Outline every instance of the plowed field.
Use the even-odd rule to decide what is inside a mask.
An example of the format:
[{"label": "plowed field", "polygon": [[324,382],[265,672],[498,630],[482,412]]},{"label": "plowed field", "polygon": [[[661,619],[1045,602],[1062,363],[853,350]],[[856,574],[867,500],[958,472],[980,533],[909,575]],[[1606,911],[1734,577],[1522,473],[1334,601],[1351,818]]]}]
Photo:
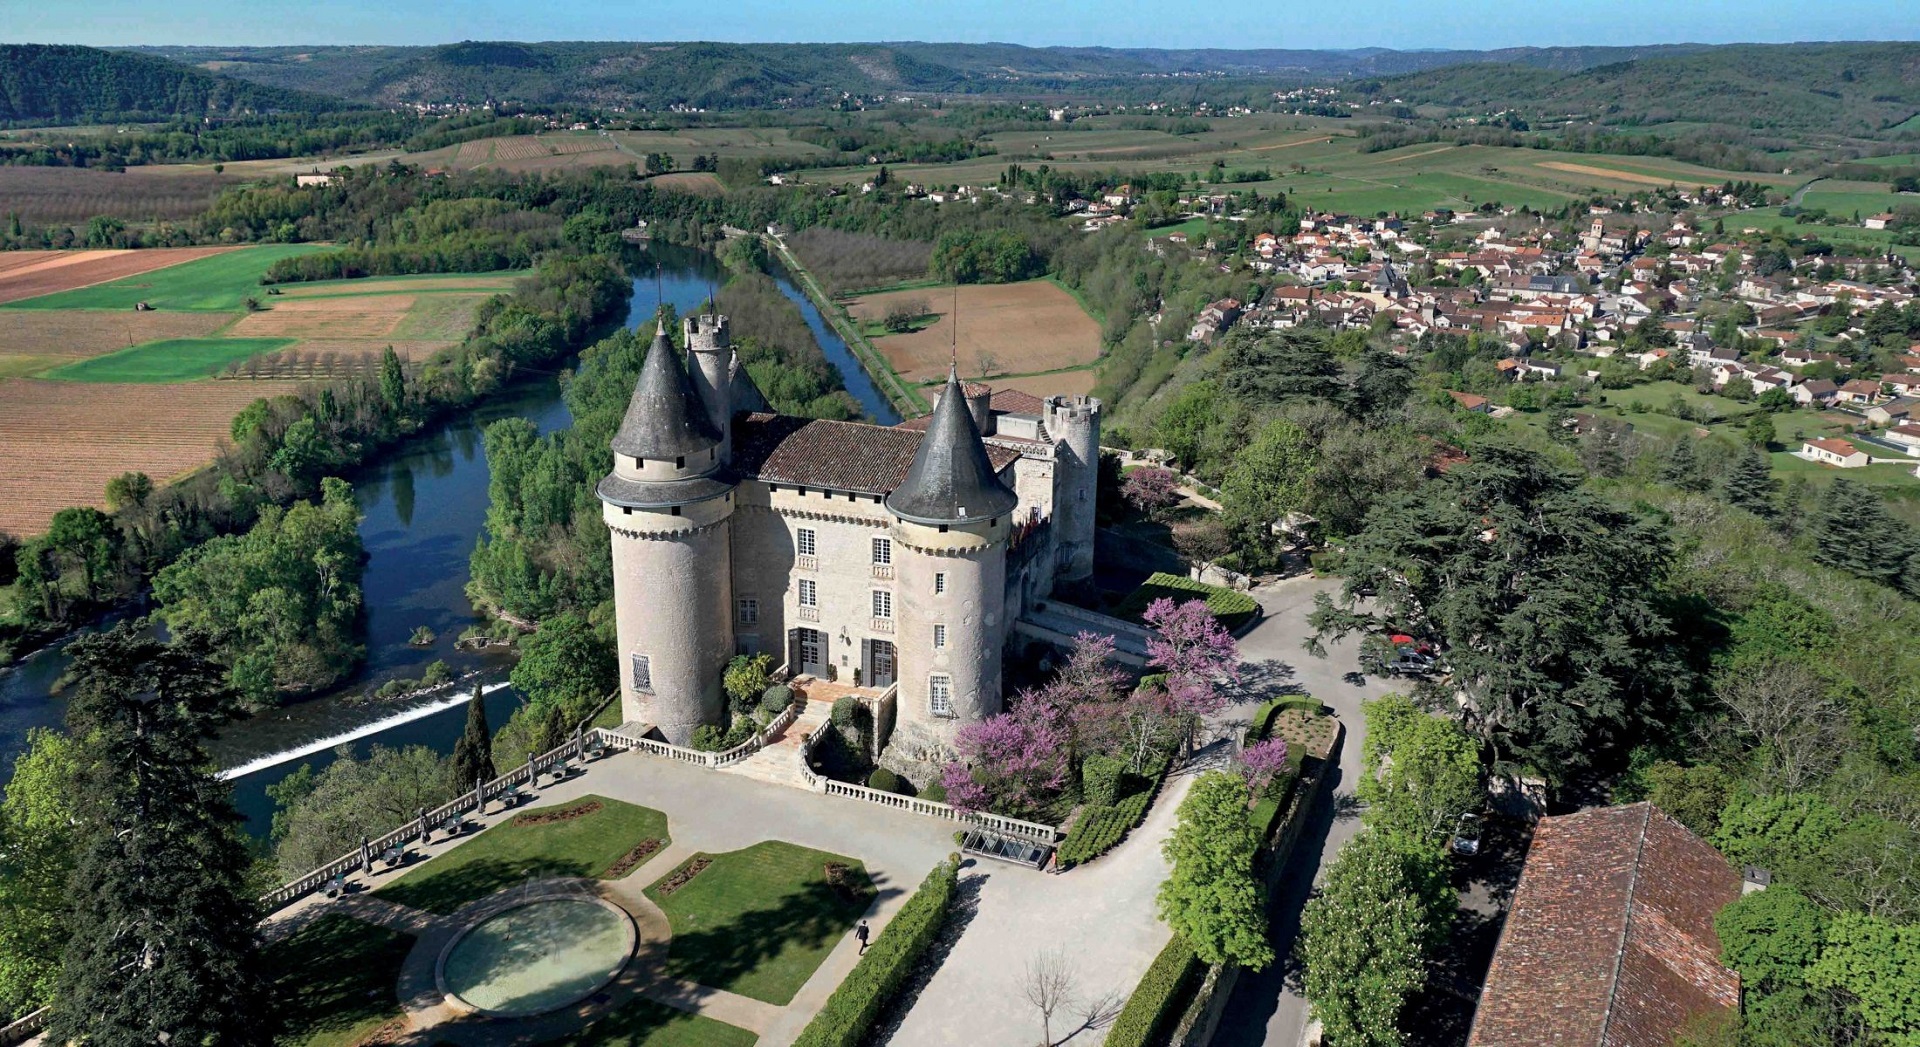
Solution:
[{"label": "plowed field", "polygon": [[163,249],[8,252],[0,255],[0,303],[9,302],[94,285],[141,274],[231,250],[225,246]]},{"label": "plowed field", "polygon": [[[961,286],[958,291],[958,362],[963,375],[981,375],[983,362],[991,360],[994,374],[1017,374],[1057,370],[1095,362],[1100,350],[1100,327],[1065,290],[1050,282],[1038,280],[1013,284]],[[871,338],[891,366],[909,381],[927,381],[946,376],[955,320],[953,288],[931,288],[863,296],[849,303],[850,314],[862,322],[879,322],[894,301],[921,302],[937,319],[916,332]]]},{"label": "plowed field", "polygon": [[112,352],[150,341],[208,336],[234,319],[230,314],[108,310],[30,311],[8,312],[0,329],[0,378],[26,374],[66,362]]},{"label": "plowed field", "polygon": [[232,418],[252,400],[296,391],[298,383],[205,381],[167,385],[84,383],[13,379],[0,381],[0,528],[21,536],[40,533],[58,509],[82,505],[104,506],[104,486],[109,479],[127,471],[143,471],[159,483],[208,463],[229,431]]}]

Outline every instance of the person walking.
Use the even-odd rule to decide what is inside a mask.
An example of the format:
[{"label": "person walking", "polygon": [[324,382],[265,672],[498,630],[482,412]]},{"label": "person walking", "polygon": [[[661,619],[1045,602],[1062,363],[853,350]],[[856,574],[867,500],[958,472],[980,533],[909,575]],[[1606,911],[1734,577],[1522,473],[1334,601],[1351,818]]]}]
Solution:
[{"label": "person walking", "polygon": [[870,930],[866,921],[862,920],[855,929],[855,936],[860,944],[860,954],[863,956],[868,947],[869,941]]}]

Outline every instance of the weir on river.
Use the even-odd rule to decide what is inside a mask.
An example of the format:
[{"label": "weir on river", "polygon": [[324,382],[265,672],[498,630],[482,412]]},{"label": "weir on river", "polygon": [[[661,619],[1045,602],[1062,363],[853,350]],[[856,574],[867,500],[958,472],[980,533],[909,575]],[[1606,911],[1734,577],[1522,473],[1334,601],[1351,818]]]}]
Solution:
[{"label": "weir on river", "polygon": [[[456,676],[473,673],[489,683],[503,684],[511,660],[498,653],[454,650],[455,639],[466,626],[485,622],[465,597],[469,557],[484,523],[489,480],[483,445],[483,428],[500,417],[527,417],[544,433],[572,424],[556,378],[550,373],[525,382],[422,433],[352,477],[364,519],[359,530],[368,556],[363,585],[367,613],[366,666],[334,692],[236,722],[211,746],[253,831],[264,836],[274,807],[264,791],[307,763],[318,768],[331,761],[334,745],[350,744],[363,754],[372,743],[394,746],[423,744],[448,753],[464,727],[464,704],[472,685],[422,698],[387,701],[362,700],[359,695],[388,678],[420,676],[429,661],[446,660]],[[0,676],[0,784],[8,778],[32,728],[61,726],[65,705],[55,688],[68,663],[58,648],[38,653]],[[656,306],[655,264],[660,266],[659,294],[683,314],[697,310],[725,273],[710,253],[654,244],[628,258],[635,286],[627,327],[652,321]],[[772,273],[781,291],[797,304],[823,350],[869,418],[887,425],[900,420],[851,352],[782,269]],[[485,698],[489,720],[497,730],[522,700],[507,686],[494,686]],[[438,639],[426,649],[410,645],[411,633],[422,624],[432,628]]]}]

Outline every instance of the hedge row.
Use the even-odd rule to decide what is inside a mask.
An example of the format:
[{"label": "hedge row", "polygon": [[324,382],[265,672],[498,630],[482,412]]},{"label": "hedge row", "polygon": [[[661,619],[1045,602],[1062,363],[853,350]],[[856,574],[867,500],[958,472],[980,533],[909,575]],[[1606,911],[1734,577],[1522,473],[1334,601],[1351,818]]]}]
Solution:
[{"label": "hedge row", "polygon": [[1159,954],[1127,1000],[1104,1041],[1107,1047],[1147,1047],[1164,1042],[1204,969],[1185,940],[1177,932]]},{"label": "hedge row", "polygon": [[945,921],[957,887],[958,855],[932,869],[916,894],[903,905],[798,1038],[794,1047],[857,1047],[938,934]]},{"label": "hedge row", "polygon": [[1270,700],[1258,708],[1252,716],[1245,740],[1248,745],[1264,740],[1270,735],[1273,721],[1281,711],[1295,709],[1318,715],[1327,708],[1318,698],[1307,697],[1283,697]]},{"label": "hedge row", "polygon": [[1169,598],[1180,604],[1193,599],[1203,599],[1210,610],[1223,626],[1231,630],[1254,618],[1261,611],[1258,602],[1247,593],[1158,571],[1118,604],[1112,612],[1117,617],[1139,622],[1150,603],[1156,599]]},{"label": "hedge row", "polygon": [[1142,822],[1162,783],[1169,761],[1164,758],[1146,768],[1145,788],[1110,805],[1087,804],[1055,853],[1061,870],[1092,860],[1110,851],[1126,838],[1129,832]]}]

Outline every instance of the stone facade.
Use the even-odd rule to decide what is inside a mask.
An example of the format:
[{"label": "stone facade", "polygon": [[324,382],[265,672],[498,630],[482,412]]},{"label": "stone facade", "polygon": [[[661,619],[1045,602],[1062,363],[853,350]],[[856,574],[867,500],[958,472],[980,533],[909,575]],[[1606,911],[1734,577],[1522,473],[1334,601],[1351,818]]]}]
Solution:
[{"label": "stone facade", "polygon": [[1012,625],[1030,602],[1091,573],[1100,405],[1087,397],[1040,399],[952,381],[932,416],[894,427],[800,419],[766,413],[764,400],[731,351],[726,317],[702,315],[686,318],[686,352],[657,334],[614,448],[615,467],[599,488],[613,548],[624,717],[651,725],[672,743],[685,744],[697,726],[725,723],[721,670],[734,653],[767,653],[792,671],[877,689],[898,685],[896,727],[888,763],[925,766],[944,757],[957,727],[1002,711],[1001,656]]}]

